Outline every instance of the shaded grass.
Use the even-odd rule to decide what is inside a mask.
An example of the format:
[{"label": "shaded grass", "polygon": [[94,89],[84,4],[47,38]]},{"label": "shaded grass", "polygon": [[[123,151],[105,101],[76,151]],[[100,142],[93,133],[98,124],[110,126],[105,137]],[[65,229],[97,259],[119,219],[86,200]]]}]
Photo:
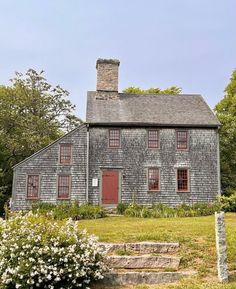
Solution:
[{"label": "shaded grass", "polygon": [[[232,285],[215,285],[219,283],[208,284],[207,287],[201,287],[203,278],[209,280],[215,279],[217,282],[215,239],[214,220],[214,216],[184,218],[154,219],[144,219],[125,217],[122,216],[95,220],[84,220],[79,222],[79,227],[85,229],[89,232],[99,236],[101,242],[124,242],[147,241],[155,241],[176,242],[180,242],[180,249],[178,255],[182,257],[181,265],[181,269],[192,269],[197,271],[198,275],[198,281],[183,281],[188,283],[177,283],[181,285],[172,285],[162,288],[176,288],[174,289],[187,288],[199,289],[206,288],[236,288],[236,282],[231,283],[235,287],[229,287]],[[226,216],[226,223],[228,254],[228,264],[230,272],[233,273],[236,269],[236,214],[229,212]],[[154,288],[150,287],[129,287],[139,289]]]},{"label": "shaded grass", "polygon": [[221,284],[219,283],[215,280],[211,281],[201,280],[198,278],[192,278],[190,279],[186,279],[178,282],[178,283],[166,285],[166,284],[151,285],[139,284],[141,285],[132,286],[132,285],[120,287],[119,286],[115,287],[109,286],[107,287],[103,285],[100,287],[96,285],[91,289],[108,289],[106,288],[112,289],[235,289],[236,287],[236,282],[231,282],[227,284]]}]

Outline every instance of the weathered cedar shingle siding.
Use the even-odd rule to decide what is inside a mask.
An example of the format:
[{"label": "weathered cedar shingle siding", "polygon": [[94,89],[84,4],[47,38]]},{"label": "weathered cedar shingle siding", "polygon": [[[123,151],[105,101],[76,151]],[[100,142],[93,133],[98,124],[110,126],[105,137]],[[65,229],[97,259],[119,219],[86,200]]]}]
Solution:
[{"label": "weathered cedar shingle siding", "polygon": [[[189,149],[186,151],[178,151],[176,148],[176,130],[171,128],[164,128],[160,129],[160,149],[150,149],[147,145],[147,129],[143,128],[121,128],[121,147],[116,149],[112,149],[108,147],[108,128],[100,127],[90,127],[90,151],[89,174],[90,178],[89,183],[89,200],[93,203],[100,203],[100,187],[92,187],[92,178],[97,178],[100,180],[101,174],[101,170],[105,168],[116,168],[121,170],[121,200],[126,203],[135,201],[141,204],[151,205],[153,203],[160,202],[174,206],[182,202],[190,203],[195,202],[207,202],[216,200],[216,196],[219,190],[218,184],[217,141],[217,129],[199,129],[193,128],[188,130],[189,138]],[[190,192],[184,193],[178,193],[177,190],[176,178],[177,168],[189,168],[189,182]],[[148,177],[147,179],[148,168],[152,167],[158,167],[160,170],[160,192],[148,192]]]},{"label": "weathered cedar shingle siding", "polygon": [[[70,200],[77,200],[80,202],[85,202],[86,198],[86,149],[87,151],[86,133],[87,129],[85,125],[82,125],[81,127],[68,134],[34,156],[16,166],[14,170],[13,197],[13,210],[22,210],[31,208],[32,200],[26,200],[27,176],[29,174],[39,174],[40,178],[39,200],[47,202],[52,202],[54,203],[58,201],[57,190],[57,176],[60,174],[67,174],[71,176],[72,183],[70,195]],[[59,159],[60,145],[61,143],[72,144],[72,165],[64,165],[59,163],[60,157]]]}]

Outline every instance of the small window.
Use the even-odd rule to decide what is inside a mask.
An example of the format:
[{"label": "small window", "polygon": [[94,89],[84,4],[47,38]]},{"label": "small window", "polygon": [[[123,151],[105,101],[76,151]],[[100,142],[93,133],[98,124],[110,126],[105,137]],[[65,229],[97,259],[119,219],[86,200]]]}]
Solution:
[{"label": "small window", "polygon": [[158,148],[159,146],[159,130],[148,130],[148,148]]},{"label": "small window", "polygon": [[181,192],[187,191],[189,190],[188,177],[188,169],[177,169],[177,191],[183,191]]},{"label": "small window", "polygon": [[27,198],[30,199],[37,199],[39,196],[39,175],[28,175],[27,182]]},{"label": "small window", "polygon": [[159,169],[157,168],[150,168],[148,171],[148,190],[151,191],[159,191],[160,189],[160,184]]},{"label": "small window", "polygon": [[58,178],[58,198],[61,199],[68,199],[70,195],[71,181],[71,176],[69,175],[59,175]]},{"label": "small window", "polygon": [[109,147],[113,148],[117,148],[120,147],[120,130],[118,129],[110,129],[109,132]]},{"label": "small window", "polygon": [[182,150],[186,150],[188,147],[188,132],[185,130],[178,130],[177,133],[177,149]]},{"label": "small window", "polygon": [[72,156],[71,152],[72,152],[71,148],[71,144],[60,144],[60,164],[71,164],[71,154]]}]

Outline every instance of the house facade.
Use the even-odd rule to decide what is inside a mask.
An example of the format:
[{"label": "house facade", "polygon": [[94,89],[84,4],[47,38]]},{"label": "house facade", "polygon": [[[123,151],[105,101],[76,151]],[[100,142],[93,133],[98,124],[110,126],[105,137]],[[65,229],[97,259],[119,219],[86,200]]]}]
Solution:
[{"label": "house facade", "polygon": [[121,202],[126,203],[135,202],[139,204],[150,205],[160,202],[174,207],[180,203],[213,202],[220,191],[219,146],[218,131],[219,123],[213,113],[200,95],[152,95],[126,94],[118,92],[118,79],[119,61],[112,59],[97,59],[97,86],[96,91],[89,91],[87,97],[87,109],[86,122],[74,130],[15,166],[14,171],[12,198],[12,210],[19,210],[30,209],[32,202],[39,201],[47,202],[76,201],[84,203],[100,204],[106,206],[115,206]]}]

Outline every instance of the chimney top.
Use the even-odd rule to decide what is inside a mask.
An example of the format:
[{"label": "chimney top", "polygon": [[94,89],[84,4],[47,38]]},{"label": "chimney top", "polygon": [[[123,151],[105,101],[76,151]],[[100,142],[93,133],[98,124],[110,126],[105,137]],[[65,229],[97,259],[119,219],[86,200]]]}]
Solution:
[{"label": "chimney top", "polygon": [[102,92],[100,91],[107,92],[118,92],[118,73],[120,61],[116,59],[103,59],[99,58],[97,61],[96,65],[97,73],[97,83],[96,90]]},{"label": "chimney top", "polygon": [[117,59],[108,59],[98,58],[96,64],[96,69],[97,69],[99,64],[112,64],[120,66],[118,65],[120,65],[120,61]]}]

